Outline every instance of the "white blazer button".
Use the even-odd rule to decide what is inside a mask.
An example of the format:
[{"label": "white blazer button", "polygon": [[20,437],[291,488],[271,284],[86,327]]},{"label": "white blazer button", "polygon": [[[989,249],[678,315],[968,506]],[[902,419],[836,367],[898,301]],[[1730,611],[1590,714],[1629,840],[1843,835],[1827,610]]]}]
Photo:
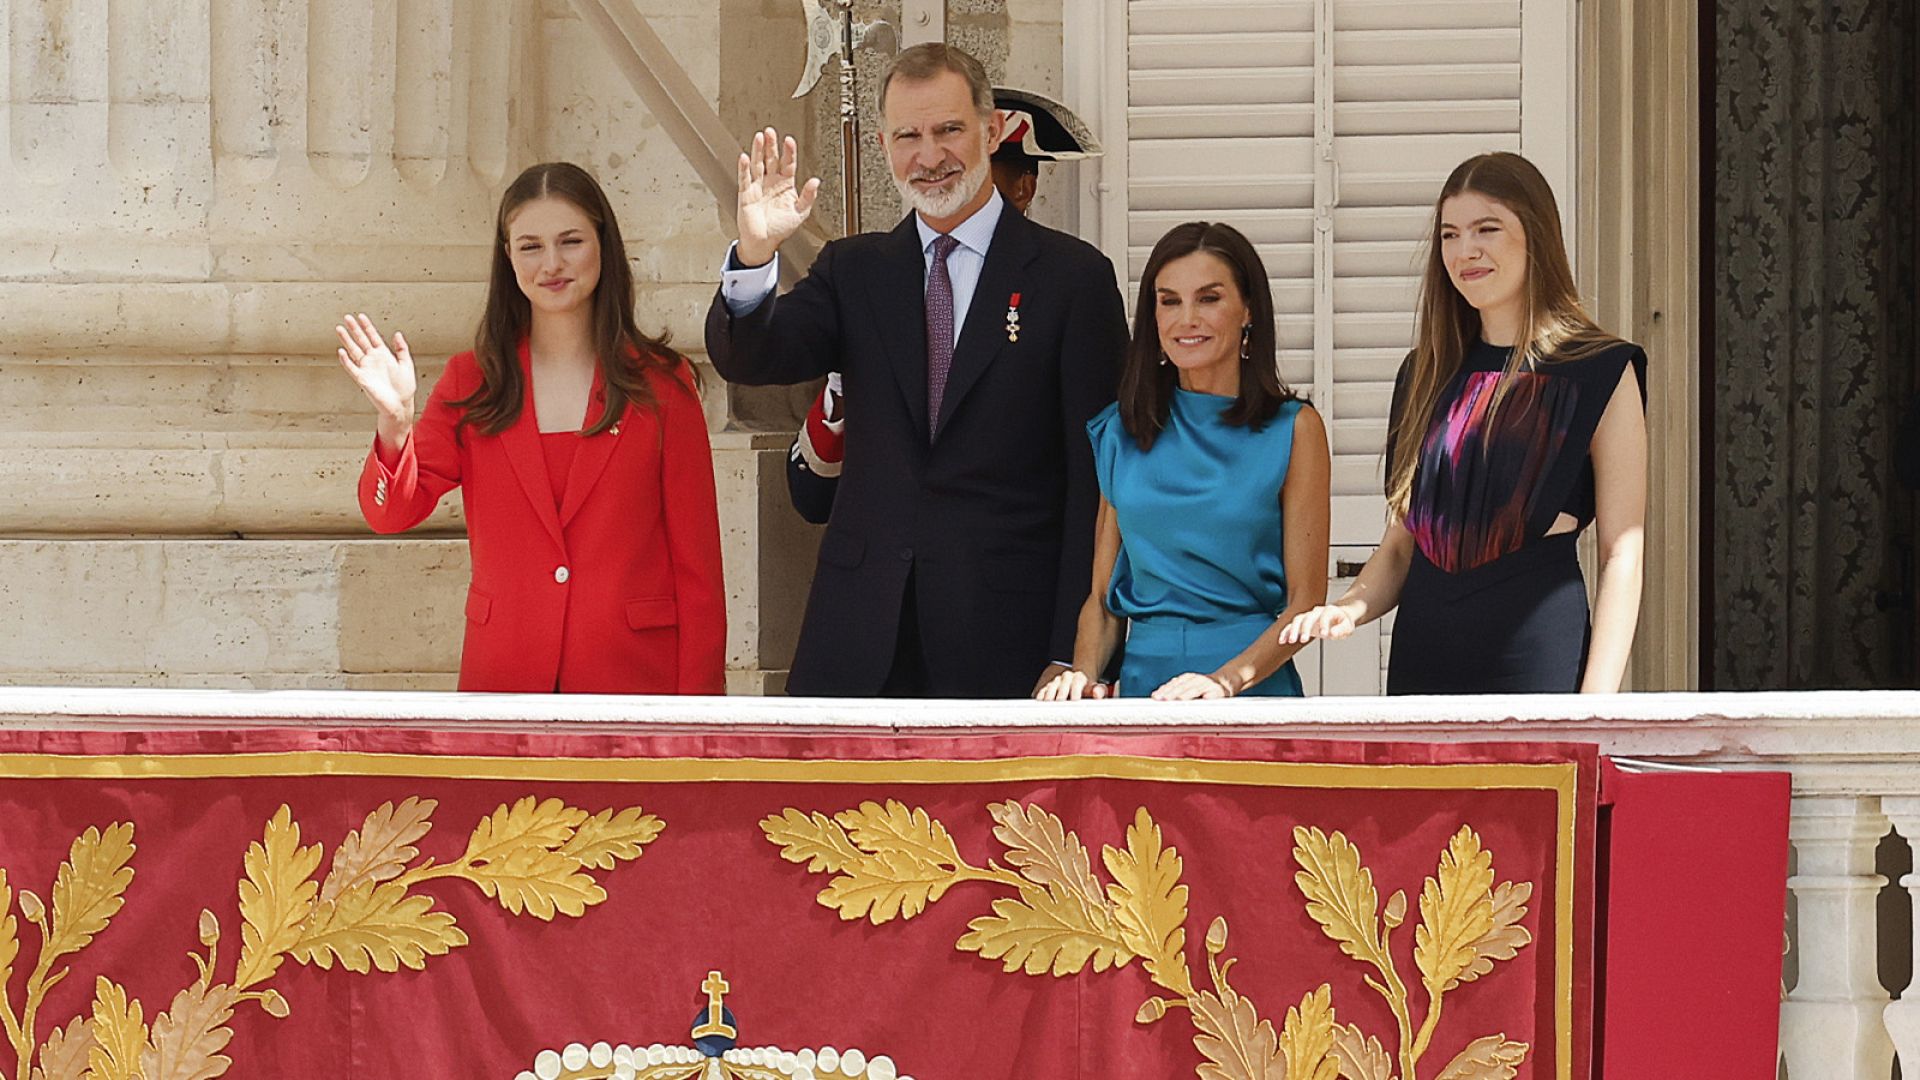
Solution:
[{"label": "white blazer button", "polygon": [[564,584],[569,580],[570,574],[569,569],[565,566],[558,566],[554,572],[554,580],[558,583]]}]

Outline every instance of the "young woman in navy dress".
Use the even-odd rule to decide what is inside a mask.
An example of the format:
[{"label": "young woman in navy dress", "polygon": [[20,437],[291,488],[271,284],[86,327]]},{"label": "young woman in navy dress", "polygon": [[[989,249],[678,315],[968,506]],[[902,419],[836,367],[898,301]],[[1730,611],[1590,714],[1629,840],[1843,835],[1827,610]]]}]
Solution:
[{"label": "young woman in navy dress", "polygon": [[[1549,185],[1533,165],[1514,153],[1491,153],[1469,159],[1449,176],[1436,205],[1417,318],[1416,343],[1396,381],[1386,456],[1387,533],[1353,585],[1337,601],[1301,615],[1279,633],[1282,644],[1341,638],[1398,606],[1389,664],[1388,693],[1613,692],[1620,688],[1637,622],[1641,589],[1646,488],[1645,352],[1599,328],[1581,307],[1564,247],[1558,210]],[[1597,528],[1599,579],[1592,610],[1576,551],[1577,535],[1590,524]]]}]

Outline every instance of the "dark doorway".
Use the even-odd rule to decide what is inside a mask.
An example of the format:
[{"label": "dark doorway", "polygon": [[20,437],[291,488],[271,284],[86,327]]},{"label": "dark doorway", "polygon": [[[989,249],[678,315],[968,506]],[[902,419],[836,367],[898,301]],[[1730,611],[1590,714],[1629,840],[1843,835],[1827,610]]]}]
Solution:
[{"label": "dark doorway", "polygon": [[1901,425],[1915,405],[1920,299],[1920,184],[1916,183],[1920,6],[1871,0],[1708,0],[1703,4],[1706,218],[1703,404],[1703,687],[1722,690],[1902,687],[1916,682],[1915,496],[1903,479]]}]

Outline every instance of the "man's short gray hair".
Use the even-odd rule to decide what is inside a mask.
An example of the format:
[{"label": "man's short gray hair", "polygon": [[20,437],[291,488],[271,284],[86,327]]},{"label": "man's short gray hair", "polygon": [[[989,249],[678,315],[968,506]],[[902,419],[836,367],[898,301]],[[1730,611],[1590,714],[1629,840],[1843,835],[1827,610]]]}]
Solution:
[{"label": "man's short gray hair", "polygon": [[983,65],[975,58],[961,49],[939,42],[926,42],[899,52],[888,64],[881,79],[879,94],[879,109],[883,113],[889,85],[897,77],[912,81],[926,81],[946,72],[958,73],[967,81],[976,110],[984,117],[990,117],[994,110],[993,89]]}]

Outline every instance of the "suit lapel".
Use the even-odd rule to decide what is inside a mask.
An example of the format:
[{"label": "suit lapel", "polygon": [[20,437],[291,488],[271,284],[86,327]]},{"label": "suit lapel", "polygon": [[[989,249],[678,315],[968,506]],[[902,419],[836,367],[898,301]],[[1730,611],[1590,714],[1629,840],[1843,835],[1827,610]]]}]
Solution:
[{"label": "suit lapel", "polygon": [[518,417],[500,436],[508,460],[530,504],[560,550],[566,551],[560,523],[553,501],[551,484],[546,469],[544,453],[540,445],[534,397],[529,344],[524,340],[519,344],[518,357],[522,373],[523,401]]},{"label": "suit lapel", "polygon": [[[621,437],[619,433],[632,418],[632,407],[630,403],[620,420],[608,431],[583,439],[576,449],[558,517],[561,528],[569,524],[603,473]],[[588,425],[596,424],[605,406],[605,387],[602,373],[596,369],[591,400],[597,408]]]},{"label": "suit lapel", "polygon": [[1029,221],[1009,205],[1002,211],[979,278],[970,301],[967,316],[956,346],[935,432],[944,431],[962,399],[977,382],[1007,341],[1004,322],[1010,296],[1020,289],[1027,264],[1038,254]]},{"label": "suit lapel", "polygon": [[925,262],[912,212],[884,239],[877,273],[867,279],[875,326],[917,431],[927,432],[927,370],[925,298]]}]

